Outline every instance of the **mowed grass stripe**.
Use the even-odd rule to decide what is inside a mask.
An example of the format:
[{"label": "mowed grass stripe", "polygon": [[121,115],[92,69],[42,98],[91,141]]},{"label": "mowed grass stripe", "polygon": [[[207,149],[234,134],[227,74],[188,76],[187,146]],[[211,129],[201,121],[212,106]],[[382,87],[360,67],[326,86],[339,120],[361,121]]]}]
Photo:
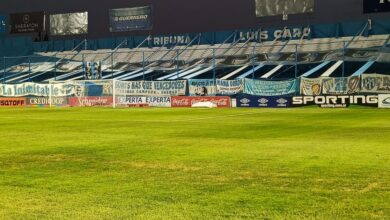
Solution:
[{"label": "mowed grass stripe", "polygon": [[65,109],[0,109],[0,215],[2,219],[387,219],[390,215],[390,147],[389,143],[390,131],[390,111],[367,108],[335,109],[304,108],[283,110],[269,109],[116,109],[94,108],[69,108]]}]

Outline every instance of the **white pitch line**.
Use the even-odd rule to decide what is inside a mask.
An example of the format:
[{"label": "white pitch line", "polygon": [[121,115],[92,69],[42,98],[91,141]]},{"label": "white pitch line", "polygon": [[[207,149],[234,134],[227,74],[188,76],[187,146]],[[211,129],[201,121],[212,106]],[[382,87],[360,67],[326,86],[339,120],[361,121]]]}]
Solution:
[{"label": "white pitch line", "polygon": [[143,123],[150,122],[155,123],[153,122],[160,123],[180,122],[199,121],[212,119],[227,118],[235,117],[252,115],[264,113],[265,112],[252,112],[250,113],[235,114],[227,115],[215,116],[196,118],[185,119],[169,120],[170,119],[164,120],[121,120],[99,119],[87,119],[89,118],[73,119],[68,118],[64,119],[48,118],[39,117],[41,118],[33,117],[24,118],[18,117],[14,117],[8,116],[4,117],[0,116],[0,119],[22,120],[24,121],[27,120],[32,120],[45,121],[43,120],[52,121],[89,121],[110,122],[138,122]]}]

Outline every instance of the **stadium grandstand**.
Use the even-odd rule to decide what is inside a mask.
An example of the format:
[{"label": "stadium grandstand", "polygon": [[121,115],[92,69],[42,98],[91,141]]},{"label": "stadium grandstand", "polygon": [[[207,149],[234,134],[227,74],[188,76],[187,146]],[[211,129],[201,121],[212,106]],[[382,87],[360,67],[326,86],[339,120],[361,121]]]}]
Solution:
[{"label": "stadium grandstand", "polygon": [[[16,22],[11,20],[27,14],[19,13],[12,14],[15,9],[15,3],[1,3],[3,8],[9,11],[10,16],[3,16],[4,32],[0,42],[2,61],[0,65],[0,83],[45,82],[63,80],[86,80],[85,68],[86,62],[99,63],[102,73],[99,79],[134,80],[214,79],[282,79],[303,77],[317,77],[321,76],[344,77],[366,73],[387,73],[390,60],[388,47],[390,38],[389,32],[390,26],[385,16],[376,16],[372,13],[356,15],[358,10],[363,10],[363,2],[352,9],[353,19],[348,15],[338,15],[340,20],[333,22],[334,18],[325,19],[321,16],[330,12],[336,4],[349,5],[348,0],[341,3],[334,1],[321,2],[303,1],[302,8],[295,8],[292,12],[278,11],[272,8],[265,10],[264,5],[268,1],[244,1],[251,6],[247,13],[252,15],[251,20],[259,20],[258,24],[243,18],[235,17],[245,28],[239,28],[228,31],[210,32],[194,32],[198,30],[220,29],[218,25],[211,25],[206,22],[200,22],[191,33],[180,33],[180,25],[170,34],[159,34],[162,30],[157,25],[166,26],[170,21],[162,16],[163,21],[153,22],[159,19],[159,10],[166,12],[168,8],[147,3],[142,7],[126,3],[127,11],[121,13],[138,13],[137,17],[129,23],[115,23],[112,19],[110,24],[93,19],[93,15],[104,9],[98,8],[90,12],[86,11],[78,18],[75,14],[75,19],[85,23],[83,28],[67,26],[58,31],[52,23],[63,24],[66,14],[59,14],[50,11],[52,4],[42,1],[35,8],[45,12],[28,15],[46,23],[37,24],[36,29],[28,30],[20,28],[24,25],[19,23],[19,29],[11,26],[7,26],[4,22]],[[238,4],[226,2],[220,6],[222,12],[212,12],[226,19],[225,27],[234,21],[226,14]],[[89,34],[87,26],[96,27],[97,21],[107,25],[100,33]],[[201,8],[200,3],[193,8],[210,13],[207,9]],[[75,12],[73,8],[77,3],[70,4],[68,13]],[[113,38],[103,38],[110,29]],[[120,13],[119,9],[111,9],[109,14]],[[196,18],[187,18],[184,22],[193,23]],[[237,10],[243,10],[241,5]],[[299,10],[305,10],[300,15]]]},{"label": "stadium grandstand", "polygon": [[390,44],[390,0],[96,0],[0,0],[0,220],[29,219],[93,219],[178,220],[201,219],[328,220],[381,220],[390,219]]}]

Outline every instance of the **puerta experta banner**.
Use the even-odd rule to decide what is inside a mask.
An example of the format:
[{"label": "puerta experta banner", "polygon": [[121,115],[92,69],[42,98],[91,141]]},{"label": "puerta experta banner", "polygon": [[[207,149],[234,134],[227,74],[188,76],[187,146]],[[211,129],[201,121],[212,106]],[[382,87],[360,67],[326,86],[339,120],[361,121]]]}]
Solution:
[{"label": "puerta experta banner", "polygon": [[15,84],[0,84],[0,96],[7,97],[11,97],[34,96],[41,96],[45,97],[52,96],[60,97],[65,96],[69,96],[75,94],[75,91],[73,83],[66,83],[46,84],[42,84],[27,82],[29,83]]},{"label": "puerta experta banner", "polygon": [[119,105],[125,105],[129,106],[140,105],[146,105],[152,107],[171,107],[171,97],[167,96],[119,96],[118,98],[117,96],[116,104]]},{"label": "puerta experta banner", "polygon": [[298,79],[294,79],[281,81],[273,81],[259,80],[245,79],[244,82],[244,93],[247,94],[259,96],[282,96],[297,93],[299,89],[299,81]]},{"label": "puerta experta banner", "polygon": [[85,62],[84,65],[84,79],[87,80],[97,80],[102,79],[102,73],[101,62]]},{"label": "puerta experta banner", "polygon": [[0,15],[0,34],[4,34],[6,31],[6,16],[2,15]]},{"label": "puerta experta banner", "polygon": [[362,79],[361,88],[362,86],[361,92],[366,93],[373,93],[377,94],[382,93],[390,93],[390,75],[370,74],[364,74],[362,75]]},{"label": "puerta experta banner", "polygon": [[326,77],[322,78],[323,82],[322,83],[322,93],[325,94],[335,95],[344,94],[352,94],[360,92],[361,80],[360,76],[352,76],[350,77],[342,77],[336,78]]},{"label": "puerta experta banner", "polygon": [[50,15],[50,31],[51,35],[76,35],[87,34],[88,32],[88,12],[80,12],[76,13],[58,14]]},{"label": "puerta experta banner", "polygon": [[45,27],[45,13],[43,12],[28,12],[24,13],[16,13],[10,14],[10,31],[12,34],[23,33],[29,33],[40,32],[44,31]]},{"label": "puerta experta banner", "polygon": [[186,94],[186,80],[178,80],[176,81],[115,81],[115,94],[121,96],[125,95],[134,96],[181,96]]},{"label": "puerta experta banner", "polygon": [[235,95],[243,92],[244,88],[244,85],[243,80],[225,80],[217,79],[216,81],[217,93],[223,95]]},{"label": "puerta experta banner", "polygon": [[189,81],[188,79],[189,89],[189,95],[192,96],[215,96],[217,93],[216,89],[217,90],[216,86],[215,81],[214,79],[190,79]]},{"label": "puerta experta banner", "polygon": [[236,106],[238,107],[242,107],[263,108],[286,108],[291,107],[292,103],[292,97],[271,96],[265,96],[267,97],[261,96],[241,95],[239,96],[238,96],[236,100],[237,104]]},{"label": "puerta experta banner", "polygon": [[385,12],[389,12],[390,10],[390,1],[388,0],[365,0],[363,1],[364,13],[372,13]]},{"label": "puerta experta banner", "polygon": [[110,32],[132,31],[135,30],[148,30],[152,28],[152,6],[145,6],[143,7],[126,8],[116,9],[109,9],[110,28]]}]

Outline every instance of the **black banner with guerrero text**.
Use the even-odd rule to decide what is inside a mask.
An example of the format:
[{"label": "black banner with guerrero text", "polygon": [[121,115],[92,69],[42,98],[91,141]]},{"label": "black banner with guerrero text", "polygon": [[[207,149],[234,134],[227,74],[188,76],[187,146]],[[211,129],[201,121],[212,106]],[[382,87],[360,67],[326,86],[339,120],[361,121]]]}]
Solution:
[{"label": "black banner with guerrero text", "polygon": [[29,33],[40,32],[44,31],[45,24],[45,13],[43,12],[28,12],[24,13],[18,13],[10,14],[10,31],[12,34],[23,33]]}]

